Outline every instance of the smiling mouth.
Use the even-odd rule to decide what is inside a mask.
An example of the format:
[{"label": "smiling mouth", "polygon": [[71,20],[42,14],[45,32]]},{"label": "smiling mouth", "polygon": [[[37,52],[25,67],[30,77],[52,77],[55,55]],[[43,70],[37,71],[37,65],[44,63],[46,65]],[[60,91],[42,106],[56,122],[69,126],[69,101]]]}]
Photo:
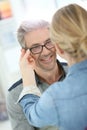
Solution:
[{"label": "smiling mouth", "polygon": [[53,55],[51,55],[46,57],[42,59],[40,60],[45,63],[49,63],[52,62]]}]

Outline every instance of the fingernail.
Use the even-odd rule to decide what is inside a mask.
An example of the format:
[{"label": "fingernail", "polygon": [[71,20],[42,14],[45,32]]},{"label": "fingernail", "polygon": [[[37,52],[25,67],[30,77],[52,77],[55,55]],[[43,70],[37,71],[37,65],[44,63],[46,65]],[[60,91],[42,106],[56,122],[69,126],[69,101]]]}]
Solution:
[{"label": "fingernail", "polygon": [[30,53],[30,51],[31,50],[27,49],[27,53]]}]

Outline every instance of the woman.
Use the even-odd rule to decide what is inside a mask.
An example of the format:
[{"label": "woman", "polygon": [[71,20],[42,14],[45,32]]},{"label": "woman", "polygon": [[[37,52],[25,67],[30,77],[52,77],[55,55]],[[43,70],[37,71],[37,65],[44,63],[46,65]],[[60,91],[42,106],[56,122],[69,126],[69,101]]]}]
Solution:
[{"label": "woman", "polygon": [[[56,48],[58,54],[68,62],[69,68],[68,74],[64,80],[60,82],[57,82],[50,86],[44,94],[40,97],[38,96],[38,92],[34,92],[34,89],[38,91],[36,86],[35,85],[34,74],[32,68],[33,65],[34,67],[34,59],[30,56],[30,52],[28,50],[25,54],[22,49],[22,54],[20,60],[20,66],[23,79],[24,89],[22,93],[22,97],[18,100],[23,108],[25,114],[27,118],[31,124],[37,127],[40,127],[48,125],[56,126],[61,130],[86,130],[87,128],[87,14],[86,10],[81,7],[78,5],[74,4],[70,4],[70,5],[64,7],[58,10],[54,15],[52,20],[51,29],[51,38]],[[32,76],[32,81],[28,81],[27,77],[29,77],[29,73],[31,70]],[[26,68],[23,67],[23,64],[26,64]],[[32,93],[32,97],[30,96]]]}]

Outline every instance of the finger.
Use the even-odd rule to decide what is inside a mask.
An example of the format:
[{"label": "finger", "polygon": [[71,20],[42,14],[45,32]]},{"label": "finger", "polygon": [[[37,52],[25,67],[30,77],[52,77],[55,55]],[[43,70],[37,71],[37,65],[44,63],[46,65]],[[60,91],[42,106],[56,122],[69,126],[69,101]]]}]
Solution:
[{"label": "finger", "polygon": [[29,58],[30,56],[30,50],[28,48],[24,56],[24,58]]},{"label": "finger", "polygon": [[28,60],[29,62],[33,62],[34,60],[34,59],[31,54],[30,50],[28,49],[26,53],[25,57],[29,59]]},{"label": "finger", "polygon": [[21,50],[20,59],[21,60],[24,56],[26,52],[26,50],[22,48]]},{"label": "finger", "polygon": [[26,50],[22,48],[21,51],[21,55],[24,55],[26,52]]},{"label": "finger", "polygon": [[23,50],[22,49],[22,53],[20,59],[21,60],[29,60],[31,58],[29,48],[26,52]]}]

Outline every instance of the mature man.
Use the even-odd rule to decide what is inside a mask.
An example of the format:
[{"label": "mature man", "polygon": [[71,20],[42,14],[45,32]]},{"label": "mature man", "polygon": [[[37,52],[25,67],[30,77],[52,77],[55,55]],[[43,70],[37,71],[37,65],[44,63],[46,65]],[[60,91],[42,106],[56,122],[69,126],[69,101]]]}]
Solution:
[{"label": "mature man", "polygon": [[[56,81],[59,81],[64,79],[66,74],[67,67],[66,63],[60,63],[56,58],[56,53],[55,48],[50,39],[49,32],[49,24],[47,21],[41,20],[37,20],[39,21],[26,21],[21,24],[17,32],[18,40],[22,48],[25,48],[21,50],[25,52],[22,53],[25,53],[27,49],[29,49],[32,57],[35,59],[35,64],[34,68],[35,72],[35,77],[37,85],[41,93],[43,93],[48,87],[48,86]],[[22,79],[21,79],[14,84],[13,84],[11,88],[9,88],[8,93],[7,104],[7,108],[9,116],[13,130],[39,130],[39,128],[35,128],[30,125],[29,124],[24,114],[20,105],[18,103],[17,105],[17,100],[22,90],[23,82],[22,84]],[[57,129],[52,127],[49,127],[45,128],[41,128],[40,130],[44,129],[48,130],[57,130]],[[28,79],[31,80],[31,77]],[[52,112],[51,114],[53,114]]]}]

